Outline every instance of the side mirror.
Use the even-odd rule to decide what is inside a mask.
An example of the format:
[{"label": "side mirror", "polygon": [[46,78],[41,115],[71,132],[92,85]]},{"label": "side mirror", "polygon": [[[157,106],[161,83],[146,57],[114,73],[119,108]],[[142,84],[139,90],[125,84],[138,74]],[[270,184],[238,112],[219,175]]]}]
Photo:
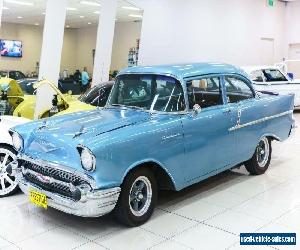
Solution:
[{"label": "side mirror", "polygon": [[193,115],[198,115],[201,111],[202,110],[200,106],[201,105],[195,104],[193,107]]}]

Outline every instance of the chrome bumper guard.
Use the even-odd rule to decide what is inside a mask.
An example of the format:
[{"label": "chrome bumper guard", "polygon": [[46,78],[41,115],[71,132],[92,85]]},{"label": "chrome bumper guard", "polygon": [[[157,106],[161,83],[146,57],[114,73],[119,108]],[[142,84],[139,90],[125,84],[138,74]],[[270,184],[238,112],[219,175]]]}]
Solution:
[{"label": "chrome bumper guard", "polygon": [[[78,189],[80,192],[80,200],[76,201],[74,200],[56,193],[45,190],[38,185],[27,180],[24,174],[29,172],[22,166],[18,166],[16,161],[10,164],[12,174],[16,176],[20,188],[24,193],[28,195],[31,190],[39,192],[46,195],[47,197],[48,206],[73,215],[84,217],[99,217],[108,213],[112,211],[116,205],[121,189],[120,187],[116,187],[103,190],[96,189],[92,186],[89,190],[85,189]],[[34,160],[27,157],[18,158],[24,160],[30,160],[34,163]],[[44,162],[45,165],[49,166],[51,165]],[[61,165],[59,169],[64,169]],[[55,179],[54,182],[58,182]]]}]

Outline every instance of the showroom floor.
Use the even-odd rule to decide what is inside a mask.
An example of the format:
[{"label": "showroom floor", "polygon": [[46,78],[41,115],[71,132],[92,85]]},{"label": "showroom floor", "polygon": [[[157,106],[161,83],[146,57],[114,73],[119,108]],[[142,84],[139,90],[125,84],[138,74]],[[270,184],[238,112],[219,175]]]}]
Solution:
[{"label": "showroom floor", "polygon": [[[96,219],[87,219],[71,216],[52,209],[45,210],[37,208],[29,204],[26,196],[20,193],[18,195],[0,200],[0,249],[44,249],[76,249],[80,250],[105,249],[171,249],[203,249],[207,250],[232,249],[273,249],[266,247],[239,247],[239,232],[295,232],[300,234],[300,198],[299,194],[300,186],[300,128],[298,128],[295,135],[285,143],[273,143],[273,157],[269,171],[263,176],[248,176],[244,169],[226,172],[178,193],[172,192],[164,192],[160,194],[159,205],[150,221],[139,228],[125,228],[114,221],[111,215]],[[300,249],[300,245],[287,247],[273,247],[277,249]],[[295,116],[300,126],[300,113],[296,113]]]}]

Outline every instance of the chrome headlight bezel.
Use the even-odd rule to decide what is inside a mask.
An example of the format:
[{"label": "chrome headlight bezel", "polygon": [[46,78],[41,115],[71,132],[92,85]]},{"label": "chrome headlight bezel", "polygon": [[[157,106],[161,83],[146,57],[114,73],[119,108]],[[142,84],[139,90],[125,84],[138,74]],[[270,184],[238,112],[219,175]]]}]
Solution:
[{"label": "chrome headlight bezel", "polygon": [[95,156],[90,149],[82,145],[78,145],[80,146],[77,146],[78,151],[80,155],[81,164],[83,169],[88,172],[92,172],[95,171],[96,167],[96,158]]},{"label": "chrome headlight bezel", "polygon": [[21,135],[18,133],[14,131],[10,131],[10,133],[12,140],[12,144],[14,148],[17,152],[20,152],[24,147],[24,141]]}]

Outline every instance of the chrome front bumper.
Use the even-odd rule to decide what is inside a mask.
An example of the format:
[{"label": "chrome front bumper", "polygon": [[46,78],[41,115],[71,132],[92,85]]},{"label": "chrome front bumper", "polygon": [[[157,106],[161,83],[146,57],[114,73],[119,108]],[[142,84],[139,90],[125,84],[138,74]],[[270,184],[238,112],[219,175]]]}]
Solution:
[{"label": "chrome front bumper", "polygon": [[61,211],[71,214],[83,217],[99,217],[108,213],[113,210],[117,202],[121,188],[114,188],[103,190],[93,191],[86,194],[86,201],[74,201],[70,199],[61,196],[41,189],[35,185],[28,182],[22,177],[18,178],[19,182],[19,186],[22,191],[28,196],[30,190],[34,190],[46,195],[48,199],[48,206],[52,207]]},{"label": "chrome front bumper", "polygon": [[26,172],[23,166],[18,166],[16,162],[13,162],[12,167],[12,172],[15,176],[19,184],[20,189],[28,196],[31,190],[39,192],[47,196],[47,205],[54,208],[64,212],[78,216],[85,217],[99,217],[106,214],[110,212],[115,208],[121,189],[120,187],[117,187],[101,190],[92,187],[90,190],[77,189],[81,191],[80,200],[77,201],[70,198],[57,193],[48,191],[44,189],[38,185],[27,180],[24,176],[24,171]]}]

